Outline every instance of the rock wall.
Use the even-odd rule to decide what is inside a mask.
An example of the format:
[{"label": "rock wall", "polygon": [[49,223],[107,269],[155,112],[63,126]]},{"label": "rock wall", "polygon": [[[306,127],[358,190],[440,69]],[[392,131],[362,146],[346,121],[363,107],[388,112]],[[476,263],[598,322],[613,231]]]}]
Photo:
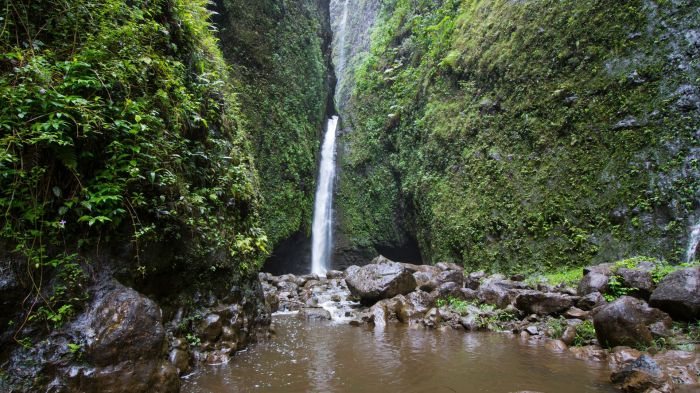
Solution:
[{"label": "rock wall", "polygon": [[[317,152],[323,124],[333,110],[332,95],[334,81],[330,65],[330,26],[327,1],[221,1],[211,4],[174,0],[169,2],[78,1],[68,5],[54,0],[43,0],[6,14],[0,37],[0,97],[10,105],[0,109],[0,138],[9,148],[0,160],[0,204],[4,210],[0,247],[0,391],[94,391],[177,392],[179,377],[199,362],[224,363],[233,352],[266,335],[271,318],[256,274],[271,247],[296,234],[309,234]],[[52,13],[59,7],[70,6],[70,13]]]},{"label": "rock wall", "polygon": [[678,262],[684,258],[689,229],[700,216],[699,171],[700,94],[697,89],[699,41],[696,8],[692,1],[661,2],[638,0],[622,4],[598,1],[398,1],[383,2],[375,22],[369,51],[353,69],[354,85],[341,115],[348,132],[340,140],[343,150],[336,206],[339,218],[339,258],[364,250],[398,245],[415,236],[425,261],[455,261],[470,267],[498,271],[541,270],[614,260],[642,253]]}]

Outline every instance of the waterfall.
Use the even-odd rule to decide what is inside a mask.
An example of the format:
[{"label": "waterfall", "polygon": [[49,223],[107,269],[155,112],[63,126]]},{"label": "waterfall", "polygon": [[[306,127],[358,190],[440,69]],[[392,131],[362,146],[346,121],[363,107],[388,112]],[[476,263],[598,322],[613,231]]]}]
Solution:
[{"label": "waterfall", "polygon": [[335,71],[338,78],[342,78],[346,63],[346,28],[348,16],[348,10],[349,0],[345,0],[344,3],[342,12],[341,19],[337,34],[338,34],[338,62],[335,66]]},{"label": "waterfall", "polygon": [[336,130],[338,122],[338,117],[334,116],[328,120],[321,152],[321,159],[315,201],[312,231],[312,261],[311,272],[315,274],[324,274],[329,269],[332,240],[332,212],[333,186],[335,174],[335,148]]},{"label": "waterfall", "polygon": [[685,262],[691,262],[694,258],[696,254],[698,247],[700,243],[700,221],[691,228],[688,244],[688,247],[686,251],[686,257]]}]

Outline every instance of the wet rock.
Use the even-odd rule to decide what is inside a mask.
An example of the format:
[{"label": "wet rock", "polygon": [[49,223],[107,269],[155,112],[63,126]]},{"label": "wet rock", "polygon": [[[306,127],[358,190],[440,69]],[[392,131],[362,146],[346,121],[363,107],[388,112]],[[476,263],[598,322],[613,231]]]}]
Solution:
[{"label": "wet rock", "polygon": [[178,371],[181,374],[187,373],[191,367],[191,358],[188,352],[180,349],[173,349],[169,355],[169,360]]},{"label": "wet rock", "polygon": [[700,267],[693,267],[676,271],[665,277],[659,284],[650,297],[650,304],[668,313],[675,319],[690,321],[700,319]]},{"label": "wet rock", "polygon": [[524,290],[519,292],[515,300],[515,304],[518,309],[528,313],[532,313],[540,315],[559,313],[573,306],[573,300],[568,296],[557,293],[545,293],[533,290]]},{"label": "wet rock", "polygon": [[601,293],[605,293],[608,288],[609,277],[606,275],[595,271],[591,271],[591,272],[585,275],[579,283],[578,288],[578,295],[583,296],[596,292]]},{"label": "wet rock", "polygon": [[426,327],[433,328],[438,327],[442,319],[441,316],[440,310],[436,308],[431,308],[428,312],[424,320],[424,324]]},{"label": "wet rock", "polygon": [[606,360],[607,356],[607,352],[599,346],[595,345],[588,345],[581,347],[571,347],[569,350],[577,359],[589,361],[602,361]]},{"label": "wet rock", "polygon": [[562,335],[561,340],[567,345],[572,345],[575,339],[576,335],[576,326],[574,325],[570,325],[565,328],[565,329]]},{"label": "wet rock", "polygon": [[500,308],[505,308],[513,302],[518,293],[512,290],[519,289],[523,289],[526,287],[523,283],[505,280],[498,276],[493,276],[482,283],[478,290],[478,296],[479,300],[485,303],[495,305]]},{"label": "wet rock", "polygon": [[445,282],[433,291],[431,293],[432,297],[445,299],[452,298],[450,297],[461,299],[462,294],[461,290],[462,288],[457,283],[451,282]]},{"label": "wet rock", "polygon": [[416,287],[416,281],[412,273],[400,263],[389,261],[384,258],[383,263],[375,263],[358,268],[348,268],[347,272],[346,283],[348,288],[353,295],[359,298],[362,304],[368,306],[373,304],[382,299],[390,298],[400,294],[407,294],[413,291]]},{"label": "wet rock", "polygon": [[515,274],[510,277],[511,282],[512,281],[524,281],[526,277],[524,274]]},{"label": "wet rock", "polygon": [[318,307],[308,307],[301,309],[297,315],[298,318],[304,319],[308,321],[316,321],[331,320],[331,316],[330,312],[322,308]]},{"label": "wet rock", "polygon": [[453,271],[463,273],[464,270],[463,267],[451,262],[440,262],[435,265],[435,266],[441,270],[444,271]]},{"label": "wet rock", "polygon": [[326,272],[326,278],[331,279],[341,279],[345,277],[345,273],[341,271],[335,270],[330,270]]},{"label": "wet rock", "polygon": [[113,280],[109,280],[98,287],[95,291],[95,297],[85,312],[70,326],[68,330],[84,332],[86,341],[84,354],[85,364],[70,371],[68,376],[68,383],[79,391],[94,392],[145,392],[149,391],[172,392],[179,390],[179,381],[177,371],[165,358],[164,345],[165,333],[162,323],[162,314],[160,309],[153,301]]},{"label": "wet rock", "polygon": [[623,346],[617,346],[619,347],[614,347],[611,351],[608,359],[609,367],[614,370],[619,370],[626,365],[631,363],[640,357],[642,353],[638,350],[631,348]]},{"label": "wet rock", "polygon": [[679,109],[684,112],[689,112],[695,110],[700,110],[700,95],[695,87],[687,84],[682,86],[675,92],[675,96],[677,97],[676,106]]},{"label": "wet rock", "polygon": [[595,308],[603,305],[607,303],[607,302],[603,296],[600,292],[593,292],[581,297],[577,302],[577,307],[585,311],[589,311]]},{"label": "wet rock", "polygon": [[545,344],[545,348],[551,351],[558,352],[563,352],[567,350],[568,348],[567,344],[565,343],[561,340],[548,340]]},{"label": "wet rock", "polygon": [[583,268],[583,276],[593,273],[604,274],[602,275],[610,276],[613,272],[616,267],[616,263],[603,263],[598,265],[588,266]]},{"label": "wet rock", "polygon": [[620,390],[627,393],[647,392],[651,389],[655,389],[660,392],[671,392],[672,390],[668,380],[668,376],[663,373],[661,369],[651,357],[647,355],[642,355],[636,360],[619,371],[615,372],[611,375],[611,382]]},{"label": "wet rock", "polygon": [[598,340],[601,344],[609,347],[622,346],[651,345],[654,337],[652,331],[670,327],[671,321],[667,314],[657,309],[649,307],[644,301],[628,296],[623,296],[613,302],[598,308],[593,312],[593,321]]},{"label": "wet rock", "polygon": [[215,342],[221,333],[222,329],[222,320],[220,316],[216,314],[208,314],[201,322],[199,328],[200,333],[202,337],[211,342]]},{"label": "wet rock", "polygon": [[439,283],[435,276],[429,272],[422,271],[418,271],[413,274],[414,278],[416,282],[418,288],[424,291],[429,292],[437,288]]},{"label": "wet rock", "polygon": [[469,288],[461,288],[460,291],[460,298],[466,301],[474,301],[474,300],[478,299],[478,293],[476,290]]},{"label": "wet rock", "polygon": [[477,272],[473,272],[471,273],[466,277],[465,278],[465,287],[473,290],[477,290],[478,289],[480,285],[482,280],[486,276],[485,272],[481,271]]},{"label": "wet rock", "polygon": [[525,331],[529,334],[534,336],[539,334],[539,330],[536,326],[532,325],[525,327]]},{"label": "wet rock", "polygon": [[651,294],[654,288],[654,284],[652,278],[652,274],[648,271],[635,269],[621,268],[615,273],[622,279],[622,284],[624,287],[636,289],[631,295],[647,300]]},{"label": "wet rock", "polygon": [[419,290],[414,292],[409,293],[406,297],[407,302],[409,306],[410,313],[408,314],[415,315],[422,315],[426,313],[430,308],[434,306],[435,302],[435,298],[428,293]]},{"label": "wet rock", "polygon": [[587,319],[590,313],[587,311],[585,311],[575,307],[573,307],[569,309],[563,314],[565,318],[570,319],[576,319],[583,320]]},{"label": "wet rock", "polygon": [[455,283],[460,288],[464,286],[465,278],[464,273],[460,270],[446,270],[439,273],[436,279],[440,284],[451,283]]}]

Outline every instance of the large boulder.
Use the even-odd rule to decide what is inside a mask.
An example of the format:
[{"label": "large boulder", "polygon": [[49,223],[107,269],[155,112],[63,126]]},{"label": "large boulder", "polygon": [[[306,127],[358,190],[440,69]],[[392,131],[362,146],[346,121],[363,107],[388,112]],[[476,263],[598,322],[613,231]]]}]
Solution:
[{"label": "large boulder", "polygon": [[550,314],[560,313],[572,307],[574,303],[571,297],[563,294],[549,292],[547,293],[534,290],[524,290],[519,292],[515,300],[515,304],[517,308],[529,314],[545,315]]},{"label": "large boulder", "polygon": [[355,296],[359,298],[361,303],[366,306],[370,306],[382,299],[391,298],[400,294],[407,294],[416,289],[416,281],[412,273],[406,267],[399,263],[393,262],[384,258],[379,263],[375,263],[360,267],[348,268],[347,272],[346,283],[351,293]]},{"label": "large boulder", "polygon": [[628,296],[624,296],[593,311],[593,321],[597,338],[601,345],[610,347],[623,346],[651,345],[655,335],[660,335],[671,327],[671,320],[667,314],[657,309],[649,307],[644,301]]},{"label": "large boulder", "polygon": [[517,290],[526,288],[525,284],[509,280],[506,280],[499,276],[495,275],[483,281],[483,282],[478,289],[477,295],[479,300],[484,303],[495,305],[500,308],[505,308],[511,304],[517,295]]},{"label": "large boulder", "polygon": [[81,317],[72,324],[71,328],[85,333],[84,364],[78,367],[71,367],[65,370],[69,386],[82,392],[168,392],[179,391],[179,382],[177,369],[166,360],[165,331],[162,322],[162,312],[156,303],[132,289],[111,280],[98,288],[95,293],[95,298]]},{"label": "large boulder", "polygon": [[604,293],[608,290],[609,277],[608,275],[595,271],[591,271],[583,277],[579,283],[577,292],[580,296],[584,296],[594,292]]},{"label": "large boulder", "polygon": [[693,267],[676,271],[665,277],[659,284],[650,297],[650,304],[670,314],[674,319],[687,320],[695,320],[700,319],[700,267]]},{"label": "large boulder", "polygon": [[638,269],[619,268],[615,274],[620,277],[624,287],[635,289],[630,295],[644,299],[648,299],[654,289],[654,285],[651,272],[650,271],[637,268]]}]

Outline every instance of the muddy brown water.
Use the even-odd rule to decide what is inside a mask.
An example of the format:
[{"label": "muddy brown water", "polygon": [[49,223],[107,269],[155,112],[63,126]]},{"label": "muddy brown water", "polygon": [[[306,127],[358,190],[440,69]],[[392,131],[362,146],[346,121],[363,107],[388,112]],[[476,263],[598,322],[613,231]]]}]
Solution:
[{"label": "muddy brown water", "polygon": [[444,331],[413,329],[402,326],[387,326],[384,331],[329,322],[306,322],[289,315],[273,317],[277,334],[272,340],[255,345],[245,351],[237,353],[227,365],[207,366],[183,380],[183,391],[191,393],[210,392],[379,392],[383,393],[396,392],[507,392],[530,391],[547,393],[616,392],[608,383],[609,374],[604,364],[587,362],[573,358],[570,354],[550,352],[538,344],[528,343],[504,334],[490,333],[465,333],[449,329]]}]

